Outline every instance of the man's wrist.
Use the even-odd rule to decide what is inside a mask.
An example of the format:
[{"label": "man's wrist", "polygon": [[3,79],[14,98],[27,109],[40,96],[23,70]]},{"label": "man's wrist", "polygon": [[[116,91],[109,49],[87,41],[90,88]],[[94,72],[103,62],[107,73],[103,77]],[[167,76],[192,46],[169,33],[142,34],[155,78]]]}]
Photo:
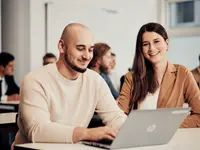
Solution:
[{"label": "man's wrist", "polygon": [[83,128],[77,127],[78,128],[74,128],[73,135],[73,142],[75,143],[83,140],[87,140],[88,138],[88,129],[87,128]]}]

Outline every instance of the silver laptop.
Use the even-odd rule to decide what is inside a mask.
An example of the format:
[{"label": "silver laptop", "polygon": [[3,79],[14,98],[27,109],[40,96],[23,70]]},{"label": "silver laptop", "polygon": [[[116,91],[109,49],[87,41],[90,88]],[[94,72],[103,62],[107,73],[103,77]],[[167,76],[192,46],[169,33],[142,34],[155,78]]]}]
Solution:
[{"label": "silver laptop", "polygon": [[87,145],[94,146],[108,149],[112,149],[127,148],[144,146],[159,145],[168,143],[184,120],[184,118],[190,114],[190,108],[159,108],[161,109],[151,110],[137,110],[131,111],[131,112],[128,117],[124,124],[121,128],[116,137],[113,141],[106,140],[102,140],[97,142],[91,141],[82,141],[80,142]]}]

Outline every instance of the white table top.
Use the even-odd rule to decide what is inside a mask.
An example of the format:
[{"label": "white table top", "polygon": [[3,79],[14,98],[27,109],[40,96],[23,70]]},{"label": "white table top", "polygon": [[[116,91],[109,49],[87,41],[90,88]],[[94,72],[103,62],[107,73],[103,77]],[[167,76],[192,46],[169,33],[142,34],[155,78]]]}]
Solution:
[{"label": "white table top", "polygon": [[18,109],[19,101],[8,101],[2,102],[1,100],[0,105],[0,110],[6,110],[11,112],[15,111],[14,112],[18,111]]},{"label": "white table top", "polygon": [[[178,129],[178,130],[172,139],[168,144],[164,145],[155,146],[143,147],[130,148],[126,150],[200,150],[200,129],[198,128],[192,128],[190,129]],[[61,150],[68,150],[66,149],[75,150],[79,150],[77,149],[84,150],[93,150],[97,149],[102,150],[102,149],[84,145],[82,144],[60,144],[42,143],[28,143],[30,144],[25,144],[17,145],[24,148],[29,148],[45,150],[56,150],[54,149]],[[124,150],[123,148],[122,150]]]},{"label": "white table top", "polygon": [[16,115],[18,113],[0,113],[0,124],[6,124],[11,123],[15,123]]}]

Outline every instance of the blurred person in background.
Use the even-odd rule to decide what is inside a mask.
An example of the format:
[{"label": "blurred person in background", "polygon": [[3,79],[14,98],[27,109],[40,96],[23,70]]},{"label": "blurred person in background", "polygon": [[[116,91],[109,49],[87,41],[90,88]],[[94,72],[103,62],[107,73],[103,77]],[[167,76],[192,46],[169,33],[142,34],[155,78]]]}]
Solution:
[{"label": "blurred person in background", "polygon": [[[120,92],[123,85],[125,79],[125,75],[122,75],[120,79],[120,88],[119,90]],[[132,69],[133,68],[128,68],[128,72],[130,72]]]},{"label": "blurred person in background", "polygon": [[94,50],[93,57],[91,61],[87,67],[95,71],[101,75],[106,82],[109,87],[112,94],[115,99],[117,99],[119,95],[119,94],[114,87],[112,83],[112,82],[107,74],[110,72],[111,68],[111,50],[110,46],[105,43],[96,43],[94,46]]},{"label": "blurred person in background", "polygon": [[15,82],[13,74],[14,72],[14,59],[15,59],[13,55],[6,52],[1,52],[0,55],[0,100],[3,101],[18,100],[20,99],[19,94],[19,88]]},{"label": "blurred person in background", "polygon": [[[196,81],[199,88],[200,90],[200,64],[199,66],[195,68],[195,69],[191,71]],[[199,65],[200,63],[200,54],[199,56]]]},{"label": "blurred person in background", "polygon": [[56,56],[52,53],[46,53],[43,58],[43,65],[47,65],[47,64],[56,62],[57,60]]},{"label": "blurred person in background", "polygon": [[119,91],[120,85],[120,79],[117,74],[115,70],[116,62],[116,54],[112,53],[111,54],[111,64],[110,62],[111,68],[109,72],[108,71],[108,76],[109,76],[114,87],[117,91]]}]

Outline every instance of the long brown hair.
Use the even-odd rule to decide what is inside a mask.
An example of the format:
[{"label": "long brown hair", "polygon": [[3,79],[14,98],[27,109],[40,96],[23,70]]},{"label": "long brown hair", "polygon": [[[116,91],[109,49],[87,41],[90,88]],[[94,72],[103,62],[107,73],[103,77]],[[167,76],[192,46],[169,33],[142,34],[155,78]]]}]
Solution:
[{"label": "long brown hair", "polygon": [[[144,56],[142,50],[143,49],[142,44],[142,37],[145,32],[155,32],[163,37],[165,41],[168,39],[167,33],[162,25],[161,25],[157,23],[149,23],[144,25],[140,28],[140,29],[137,36],[136,45],[136,51],[133,64],[133,69],[132,67],[133,73],[133,80],[132,95],[132,99],[130,102],[129,106],[130,110],[132,109],[136,109],[137,107],[137,102],[140,101],[144,100],[148,93],[155,93],[159,85],[157,78],[157,76],[150,61],[147,60]],[[134,103],[134,108],[132,108],[133,106]]]}]

